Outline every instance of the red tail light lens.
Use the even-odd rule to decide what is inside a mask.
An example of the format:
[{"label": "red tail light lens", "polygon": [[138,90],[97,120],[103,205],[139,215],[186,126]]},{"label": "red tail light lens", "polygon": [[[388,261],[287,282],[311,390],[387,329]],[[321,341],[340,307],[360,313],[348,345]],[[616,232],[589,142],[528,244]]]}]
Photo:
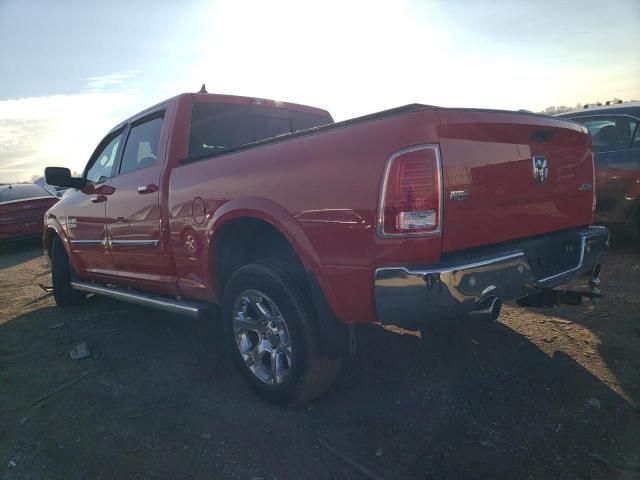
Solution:
[{"label": "red tail light lens", "polygon": [[441,223],[441,187],[439,151],[437,146],[418,147],[395,154],[388,162],[383,185],[380,209],[380,232],[382,236],[395,235],[425,234],[439,232]]}]

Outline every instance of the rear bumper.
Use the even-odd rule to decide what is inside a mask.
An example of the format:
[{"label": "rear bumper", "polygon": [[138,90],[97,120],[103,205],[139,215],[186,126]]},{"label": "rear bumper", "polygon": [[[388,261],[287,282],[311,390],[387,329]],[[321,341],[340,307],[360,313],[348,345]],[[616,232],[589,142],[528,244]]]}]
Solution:
[{"label": "rear bumper", "polygon": [[555,271],[536,274],[535,259],[532,252],[538,251],[528,241],[516,243],[502,249],[489,249],[470,256],[465,254],[446,263],[423,268],[399,266],[379,268],[375,273],[375,300],[377,316],[382,323],[406,326],[418,326],[432,319],[442,319],[458,317],[471,313],[490,297],[497,297],[504,301],[519,299],[543,289],[553,288],[571,281],[584,274],[590,274],[609,245],[609,231],[603,227],[588,227],[561,234],[551,245],[564,247],[568,237],[578,248],[574,262]]}]

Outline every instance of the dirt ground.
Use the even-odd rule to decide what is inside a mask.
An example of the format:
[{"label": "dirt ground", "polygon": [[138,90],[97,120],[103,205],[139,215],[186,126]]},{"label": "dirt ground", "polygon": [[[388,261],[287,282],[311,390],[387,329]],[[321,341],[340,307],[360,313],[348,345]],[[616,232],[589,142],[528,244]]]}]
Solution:
[{"label": "dirt ground", "polygon": [[[58,309],[37,283],[50,284],[47,265],[38,241],[2,245],[0,255],[0,480],[15,479],[318,479],[640,479],[640,246],[630,240],[615,241],[604,262],[602,290],[606,297],[598,303],[540,311],[504,307],[500,320],[459,339],[421,338],[416,333],[371,326],[358,329],[358,350],[333,390],[307,408],[285,409],[262,402],[250,391],[223,352],[216,319],[197,321],[94,296],[71,310]],[[70,349],[86,341],[92,356],[83,360],[70,360]]]}]

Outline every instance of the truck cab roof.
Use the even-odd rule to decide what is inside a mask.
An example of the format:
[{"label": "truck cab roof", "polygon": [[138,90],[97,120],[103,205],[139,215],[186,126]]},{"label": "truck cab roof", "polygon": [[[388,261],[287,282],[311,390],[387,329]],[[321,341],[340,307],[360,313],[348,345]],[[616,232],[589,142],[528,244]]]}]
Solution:
[{"label": "truck cab roof", "polygon": [[191,101],[195,103],[220,103],[242,105],[259,105],[312,114],[329,118],[327,123],[333,123],[333,119],[328,111],[320,108],[299,104],[255,97],[241,96],[210,93],[182,93],[164,100],[130,117],[112,128],[112,132],[117,130],[126,124],[148,115],[156,110],[160,107],[172,101],[184,102],[185,101]]}]

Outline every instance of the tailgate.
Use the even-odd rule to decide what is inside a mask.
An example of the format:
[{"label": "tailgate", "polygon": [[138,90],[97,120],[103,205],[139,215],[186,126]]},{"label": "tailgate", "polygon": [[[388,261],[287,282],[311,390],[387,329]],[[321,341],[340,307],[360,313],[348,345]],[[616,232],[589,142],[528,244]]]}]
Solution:
[{"label": "tailgate", "polygon": [[591,138],[583,127],[573,123],[536,115],[493,111],[465,110],[441,110],[440,144],[442,160],[444,192],[443,252],[453,251],[587,225],[592,222],[593,196],[593,166],[591,154]]}]

